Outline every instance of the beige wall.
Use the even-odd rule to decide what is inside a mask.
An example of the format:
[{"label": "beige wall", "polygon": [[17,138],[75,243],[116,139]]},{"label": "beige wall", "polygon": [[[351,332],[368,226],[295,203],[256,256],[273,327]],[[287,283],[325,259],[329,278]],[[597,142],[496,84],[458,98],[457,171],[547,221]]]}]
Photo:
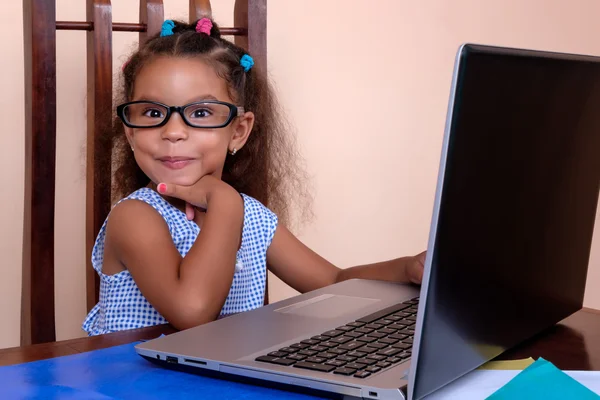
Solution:
[{"label": "beige wall", "polygon": [[[417,252],[426,246],[450,82],[455,51],[462,41],[600,55],[600,26],[596,21],[600,8],[598,1],[509,0],[492,4],[478,0],[433,0],[414,2],[399,0],[379,0],[368,3],[356,0],[269,1],[269,68],[291,122],[295,125],[314,187],[316,220],[299,235],[308,245],[341,267]],[[58,100],[57,201],[56,282],[57,331],[59,340],[80,335],[80,324],[85,315],[84,294],[84,202],[84,173],[85,35],[80,32],[58,32]],[[0,310],[0,347],[18,345],[20,299],[23,173],[23,63],[21,2],[11,1],[4,5],[5,11],[0,17],[0,36],[14,40],[3,42],[0,80],[3,91],[0,108],[4,131],[0,155],[2,171],[9,171],[2,186],[3,205],[0,209],[0,250],[3,255]],[[596,232],[585,301],[586,306],[600,308],[600,236]],[[85,2],[77,0],[57,0],[58,19],[84,20]],[[136,46],[137,34],[115,33],[115,71],[119,70],[126,53]],[[138,1],[113,0],[115,22],[136,21]],[[231,25],[233,0],[212,1],[216,20],[224,25]],[[167,17],[185,17],[188,0],[165,0]],[[291,295],[292,290],[271,279],[271,295],[274,300]]]}]

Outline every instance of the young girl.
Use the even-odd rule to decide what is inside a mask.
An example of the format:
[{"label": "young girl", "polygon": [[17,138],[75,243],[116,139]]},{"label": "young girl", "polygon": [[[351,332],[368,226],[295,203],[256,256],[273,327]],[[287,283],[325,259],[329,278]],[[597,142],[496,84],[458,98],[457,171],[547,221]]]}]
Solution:
[{"label": "young girl", "polygon": [[[274,104],[274,98],[264,77],[255,70],[251,55],[220,36],[218,27],[204,17],[193,25],[166,20],[160,35],[148,41],[126,63],[123,70],[122,104],[116,108],[120,121],[112,139],[116,153],[116,189],[122,199],[112,210],[100,231],[93,250],[92,262],[101,279],[99,302],[83,322],[83,329],[91,335],[166,323],[183,330],[213,320],[220,316],[250,310],[263,305],[267,268],[297,291],[306,292],[350,278],[361,278],[421,283],[424,254],[346,269],[339,269],[306,247],[279,221],[287,215],[289,200],[300,194],[286,190],[298,175],[293,166],[293,155]],[[277,215],[263,205],[267,200]]]}]

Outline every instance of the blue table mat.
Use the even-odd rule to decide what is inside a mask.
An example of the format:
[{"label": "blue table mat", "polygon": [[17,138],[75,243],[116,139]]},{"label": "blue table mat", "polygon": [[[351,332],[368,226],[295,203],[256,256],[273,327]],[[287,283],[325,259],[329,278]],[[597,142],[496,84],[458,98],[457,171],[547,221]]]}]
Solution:
[{"label": "blue table mat", "polygon": [[4,367],[0,367],[0,399],[127,399],[237,399],[242,400],[259,399],[263,400],[278,399],[303,400],[322,399],[317,397],[258,386],[205,377],[189,373],[174,371],[162,368],[140,357],[134,350],[135,343],[73,355]]}]

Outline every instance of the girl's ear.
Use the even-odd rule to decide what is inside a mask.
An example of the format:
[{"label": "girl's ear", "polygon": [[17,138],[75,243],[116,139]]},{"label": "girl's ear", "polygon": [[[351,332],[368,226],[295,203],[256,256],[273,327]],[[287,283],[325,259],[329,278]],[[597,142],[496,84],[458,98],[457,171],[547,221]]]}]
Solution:
[{"label": "girl's ear", "polygon": [[234,132],[230,140],[229,145],[229,151],[231,152],[240,150],[245,144],[249,137],[251,133],[254,124],[255,118],[254,114],[251,112],[245,112],[240,118],[239,116],[237,124],[236,123],[234,127]]}]

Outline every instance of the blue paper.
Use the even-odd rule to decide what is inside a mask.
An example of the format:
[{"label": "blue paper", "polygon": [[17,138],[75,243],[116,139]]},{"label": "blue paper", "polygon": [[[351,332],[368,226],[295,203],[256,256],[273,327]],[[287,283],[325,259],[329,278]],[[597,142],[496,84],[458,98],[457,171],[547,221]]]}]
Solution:
[{"label": "blue paper", "polygon": [[543,358],[539,358],[536,362],[532,364],[516,376],[504,386],[485,400],[566,400],[570,399],[577,400],[599,400],[599,396],[563,372],[551,363]]},{"label": "blue paper", "polygon": [[255,399],[268,400],[272,399],[313,400],[318,397],[305,395],[257,386],[204,377],[193,374],[168,370],[152,364],[136,354],[133,343],[100,350],[0,368],[0,399],[84,399],[88,400],[125,399],[229,399],[250,400]]}]

